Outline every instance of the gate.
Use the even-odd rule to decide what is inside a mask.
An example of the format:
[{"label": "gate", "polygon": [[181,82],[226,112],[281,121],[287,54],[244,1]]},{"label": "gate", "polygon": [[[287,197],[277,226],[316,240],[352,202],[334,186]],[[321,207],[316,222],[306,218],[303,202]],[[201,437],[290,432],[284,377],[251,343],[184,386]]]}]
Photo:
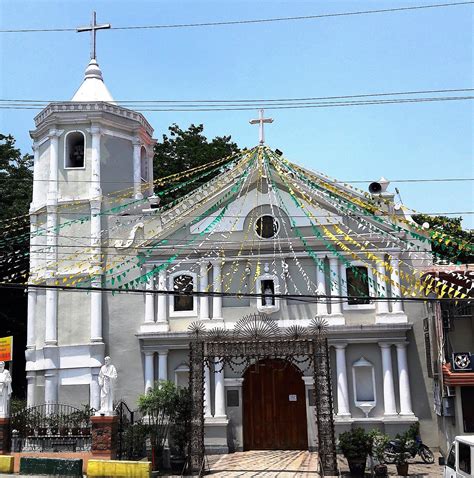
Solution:
[{"label": "gate", "polygon": [[94,410],[86,406],[82,409],[68,405],[50,403],[31,407],[20,410],[11,416],[12,443],[11,451],[18,452],[74,451],[91,451],[91,422],[90,418]]},{"label": "gate", "polygon": [[139,460],[147,456],[147,439],[149,435],[149,426],[145,423],[141,414],[138,410],[131,410],[124,401],[120,401],[115,407],[115,411],[118,417],[117,460]]}]

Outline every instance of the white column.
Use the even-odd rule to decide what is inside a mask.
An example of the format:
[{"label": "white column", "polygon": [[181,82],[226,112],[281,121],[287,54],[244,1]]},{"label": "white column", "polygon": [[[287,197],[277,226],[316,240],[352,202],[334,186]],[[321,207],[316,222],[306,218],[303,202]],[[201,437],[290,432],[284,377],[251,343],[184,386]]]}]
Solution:
[{"label": "white column", "polygon": [[[330,275],[331,295],[336,296],[342,295],[340,285],[340,278],[338,262],[338,257],[329,257]],[[336,315],[342,314],[342,303],[340,298],[332,299],[331,308],[331,314]]]},{"label": "white column", "polygon": [[[49,149],[50,155],[48,191],[47,196],[47,229],[46,236],[47,250],[46,281],[47,285],[54,286],[54,278],[57,272],[57,232],[58,221],[57,212],[58,190],[58,155],[59,137],[63,132],[53,129],[49,131],[50,145]],[[45,345],[57,345],[57,313],[58,293],[58,289],[46,289],[45,323]]]},{"label": "white column", "polygon": [[154,194],[154,185],[153,164],[153,159],[154,155],[153,146],[151,146],[149,151],[148,147],[147,149],[148,171],[148,179],[149,183],[148,187],[149,193],[150,196]]},{"label": "white column", "polygon": [[[145,292],[145,313],[144,322],[148,324],[153,324],[155,320],[154,293],[153,294],[154,288],[154,276],[152,275],[148,277],[146,284],[146,290],[151,292]],[[146,274],[149,274],[152,270],[154,266],[145,268]]]},{"label": "white column", "polygon": [[47,200],[48,204],[57,204],[58,194],[58,169],[59,157],[58,153],[59,143],[59,138],[63,132],[62,130],[51,129],[49,132],[50,145],[49,150],[50,154],[49,175],[48,191],[47,196]]},{"label": "white column", "polygon": [[337,385],[337,400],[338,416],[344,416],[349,417],[351,416],[349,404],[346,361],[346,343],[338,343],[334,345],[336,353],[336,363]]},{"label": "white column", "polygon": [[100,289],[102,286],[102,269],[101,246],[101,218],[100,214],[101,208],[101,199],[90,199],[91,225],[91,252],[90,265],[92,270],[91,281],[91,287],[99,290],[95,291],[91,291],[90,314],[91,342],[102,342],[102,292]]},{"label": "white column", "polygon": [[32,148],[34,153],[33,168],[33,189],[32,206],[36,208],[38,203],[38,197],[40,190],[37,183],[40,170],[39,165],[39,152],[40,148],[37,143],[33,143]]},{"label": "white column", "polygon": [[[392,255],[390,259],[391,270],[392,292],[392,297],[401,297],[400,283],[399,268],[399,258]],[[392,301],[392,313],[403,313],[403,305],[401,300]]]},{"label": "white column", "polygon": [[[45,345],[57,345],[57,315],[58,293],[57,289],[49,289],[49,287],[46,291],[45,322],[46,320],[45,329]],[[54,280],[47,280],[47,285],[54,285]]]},{"label": "white column", "polygon": [[[91,166],[90,205],[91,223],[90,227],[91,239],[91,256],[90,263],[92,271],[91,280],[91,288],[101,289],[102,285],[102,271],[101,248],[101,208],[102,204],[101,177],[101,141],[102,131],[97,125],[93,124],[89,131],[92,137],[91,146]],[[98,290],[90,292],[90,341],[99,343],[102,342],[102,291]]]},{"label": "white column", "polygon": [[100,410],[100,387],[98,381],[99,369],[95,369],[91,371],[90,394],[90,407],[96,410]]},{"label": "white column", "polygon": [[[222,292],[222,260],[220,259],[218,260],[212,261],[213,271],[213,291],[220,293]],[[213,296],[213,319],[218,320],[223,320],[222,311],[222,296]]]},{"label": "white column", "polygon": [[[157,315],[157,323],[163,331],[167,331],[169,327],[168,321],[167,294],[158,294]],[[158,277],[158,291],[167,291],[167,273],[166,269],[160,269]]]},{"label": "white column", "polygon": [[154,380],[154,352],[146,351],[145,354],[145,362],[144,364],[145,368],[144,372],[145,386],[145,394],[149,390],[153,388]]},{"label": "white column", "polygon": [[58,401],[57,373],[56,371],[47,371],[45,374],[45,403],[57,403]]},{"label": "white column", "polygon": [[139,138],[135,138],[132,143],[133,143],[133,159],[134,193],[134,199],[142,199],[143,195],[141,192],[141,148],[142,144]]},{"label": "white column", "polygon": [[210,391],[211,393],[210,386],[210,370],[208,365],[204,365],[204,413],[205,417],[210,417],[212,416],[211,411],[211,396]]},{"label": "white column", "polygon": [[101,198],[102,194],[101,187],[101,139],[102,133],[101,129],[96,125],[94,125],[88,130],[91,134],[92,139],[91,144],[91,173],[90,196],[91,199],[96,199]]},{"label": "white column", "polygon": [[[326,280],[324,267],[325,263],[324,261],[324,257],[319,257],[320,261],[316,266],[316,279],[317,291],[318,295],[326,295]],[[328,315],[327,298],[318,299],[317,308],[317,315]],[[321,271],[320,266],[322,269]]]},{"label": "white column", "polygon": [[[200,288],[200,292],[204,293],[208,292],[208,262],[203,260],[200,264],[200,280],[199,284]],[[200,298],[200,320],[205,320],[209,319],[209,295],[202,295]]]},{"label": "white column", "polygon": [[[388,284],[384,278],[386,273],[385,268],[384,262],[377,262],[376,266],[377,274],[377,283],[379,286],[379,294],[378,292],[379,297],[388,297],[388,289],[387,291]],[[376,300],[376,314],[387,314],[389,311],[388,300],[386,301]],[[382,290],[382,285],[385,289],[385,291]]]},{"label": "white column", "polygon": [[28,372],[26,376],[27,384],[27,407],[31,407],[35,405],[35,372]]},{"label": "white column", "polygon": [[226,418],[225,400],[224,391],[225,393],[224,378],[224,371],[223,364],[220,358],[215,358],[215,370],[214,374],[215,384],[215,410],[214,417]]},{"label": "white column", "polygon": [[379,345],[381,349],[382,358],[383,376],[383,384],[384,406],[384,415],[392,416],[397,414],[396,409],[394,388],[392,366],[391,348],[391,344],[389,343],[380,342]]},{"label": "white column", "polygon": [[36,312],[37,294],[37,290],[34,288],[28,288],[28,301],[27,324],[27,349],[34,349],[36,341]]},{"label": "white column", "polygon": [[398,371],[399,377],[399,381],[400,415],[413,415],[411,399],[410,385],[409,380],[408,366],[407,353],[407,343],[396,343]]},{"label": "white column", "polygon": [[168,380],[168,376],[167,369],[168,350],[159,350],[158,353],[159,354],[158,359],[158,380],[161,381],[165,380],[164,381]]}]

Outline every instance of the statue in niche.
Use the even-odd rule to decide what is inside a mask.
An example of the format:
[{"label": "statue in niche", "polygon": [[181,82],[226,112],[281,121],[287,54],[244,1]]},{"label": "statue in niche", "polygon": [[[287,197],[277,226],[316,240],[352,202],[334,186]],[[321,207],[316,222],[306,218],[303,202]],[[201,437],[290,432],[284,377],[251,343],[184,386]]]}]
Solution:
[{"label": "statue in niche", "polygon": [[11,387],[12,379],[9,370],[5,369],[5,362],[0,361],[0,417],[4,418],[9,417],[10,399],[12,392],[12,385]]},{"label": "statue in niche", "polygon": [[274,297],[272,297],[274,293],[272,286],[272,281],[266,281],[262,284],[263,294],[263,306],[273,306],[274,304]]},{"label": "statue in niche", "polygon": [[114,387],[117,376],[117,372],[115,366],[111,362],[111,358],[108,356],[104,358],[105,364],[101,367],[98,378],[100,389],[100,409],[98,414],[111,415],[114,413],[113,407],[114,395]]}]

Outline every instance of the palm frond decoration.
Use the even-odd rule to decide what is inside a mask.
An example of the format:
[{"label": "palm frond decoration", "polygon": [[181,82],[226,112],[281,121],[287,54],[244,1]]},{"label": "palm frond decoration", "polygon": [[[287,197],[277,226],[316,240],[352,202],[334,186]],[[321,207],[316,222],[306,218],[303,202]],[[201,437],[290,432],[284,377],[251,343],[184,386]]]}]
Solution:
[{"label": "palm frond decoration", "polygon": [[289,339],[290,340],[297,340],[302,339],[307,337],[308,333],[307,329],[304,327],[300,325],[292,325],[285,330],[285,337]]},{"label": "palm frond decoration", "polygon": [[267,340],[275,338],[279,335],[279,328],[275,321],[265,314],[250,314],[240,319],[236,324],[234,330],[234,337],[241,340]]},{"label": "palm frond decoration", "polygon": [[328,328],[328,322],[323,318],[319,316],[316,316],[316,317],[312,319],[309,325],[308,329],[310,334],[317,337],[318,338],[322,338],[326,336]]},{"label": "palm frond decoration", "polygon": [[201,340],[204,338],[205,332],[205,327],[202,321],[196,321],[191,323],[188,327],[188,333],[191,338],[197,341],[197,340]]},{"label": "palm frond decoration", "polygon": [[228,339],[229,337],[229,332],[225,329],[221,327],[214,327],[206,332],[206,338],[210,341],[224,341]]}]

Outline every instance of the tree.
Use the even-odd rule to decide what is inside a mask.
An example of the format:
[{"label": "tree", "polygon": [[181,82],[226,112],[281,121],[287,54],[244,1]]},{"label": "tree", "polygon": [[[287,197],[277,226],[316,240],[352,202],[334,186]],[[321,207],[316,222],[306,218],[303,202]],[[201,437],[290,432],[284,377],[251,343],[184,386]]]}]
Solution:
[{"label": "tree", "polygon": [[32,156],[27,154],[22,155],[19,149],[15,148],[15,139],[10,135],[6,135],[0,134],[0,196],[2,199],[2,207],[0,210],[0,220],[2,220],[21,215],[27,214],[29,209],[29,205],[31,201],[33,184],[33,176],[32,167],[33,165]]},{"label": "tree", "polygon": [[[154,156],[154,180],[177,173],[185,172],[186,170],[207,164],[239,152],[237,144],[231,141],[231,136],[216,137],[210,141],[203,135],[204,126],[191,124],[187,130],[183,130],[176,124],[172,124],[169,128],[169,136],[164,133],[162,141],[155,145]],[[200,180],[169,194],[163,199],[168,202],[184,195],[211,179],[219,173],[218,170]],[[164,188],[157,187],[157,192]]]},{"label": "tree", "polygon": [[[11,218],[28,214],[29,206],[31,201],[33,184],[32,156],[27,154],[22,155],[20,150],[15,147],[15,139],[10,135],[0,134],[0,195],[1,199],[0,218],[0,281],[5,281],[5,277],[13,270],[16,272],[28,269],[28,257],[25,253],[29,250],[29,239],[28,232],[29,220],[28,216],[14,221],[7,221]],[[13,391],[15,396],[20,397],[24,396],[25,384],[24,366],[25,362],[24,351],[26,344],[26,325],[27,303],[26,296],[23,290],[0,288],[0,336],[14,335],[14,344]],[[6,262],[11,258],[15,258],[14,262]],[[10,268],[15,264],[15,269]]]},{"label": "tree", "polygon": [[431,240],[432,250],[440,257],[453,262],[459,262],[465,264],[474,262],[474,256],[472,253],[472,246],[474,235],[471,231],[464,230],[461,225],[462,221],[462,217],[431,216],[423,214],[411,216],[420,226],[428,222],[431,231],[438,231],[447,235],[453,241],[464,244],[469,243],[469,248],[458,248],[457,246],[447,245],[443,241]]}]

